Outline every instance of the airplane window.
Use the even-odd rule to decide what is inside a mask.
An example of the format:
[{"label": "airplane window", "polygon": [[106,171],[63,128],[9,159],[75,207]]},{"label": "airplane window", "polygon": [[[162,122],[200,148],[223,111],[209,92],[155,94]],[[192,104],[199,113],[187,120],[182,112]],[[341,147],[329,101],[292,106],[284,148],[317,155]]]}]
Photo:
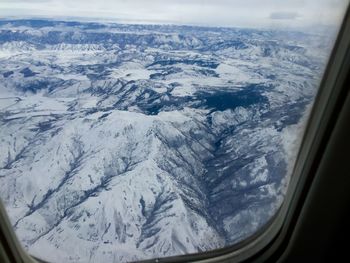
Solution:
[{"label": "airplane window", "polygon": [[1,0],[0,6],[0,195],[21,244],[30,254],[50,262],[125,262],[204,252],[236,244],[257,232],[276,214],[283,201],[312,105],[348,3],[344,0],[267,1],[251,0],[232,1],[220,0],[124,1],[60,0]]}]

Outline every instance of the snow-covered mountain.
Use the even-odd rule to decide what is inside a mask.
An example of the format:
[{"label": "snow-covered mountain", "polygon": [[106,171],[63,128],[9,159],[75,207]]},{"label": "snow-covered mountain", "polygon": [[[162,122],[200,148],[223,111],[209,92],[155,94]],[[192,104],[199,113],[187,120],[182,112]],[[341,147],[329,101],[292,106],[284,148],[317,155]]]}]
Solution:
[{"label": "snow-covered mountain", "polygon": [[283,199],[305,122],[327,59],[328,49],[322,36],[295,32],[163,25],[129,25],[30,20],[1,20],[0,28],[0,195],[6,206],[14,228],[24,247],[32,254],[52,262],[121,262],[207,251],[236,243],[249,236],[262,226],[276,213]]}]

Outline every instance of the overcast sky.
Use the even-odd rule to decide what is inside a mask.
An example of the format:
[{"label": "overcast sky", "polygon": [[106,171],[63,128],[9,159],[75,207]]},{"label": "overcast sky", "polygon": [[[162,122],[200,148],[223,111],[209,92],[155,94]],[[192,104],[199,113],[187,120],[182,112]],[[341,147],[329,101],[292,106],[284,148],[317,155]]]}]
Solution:
[{"label": "overcast sky", "polygon": [[19,17],[40,17],[61,18],[65,17],[86,18],[93,20],[103,20],[134,23],[162,23],[203,25],[249,27],[307,27],[321,25],[335,25],[339,24],[349,1],[345,0],[0,0],[0,18]]}]

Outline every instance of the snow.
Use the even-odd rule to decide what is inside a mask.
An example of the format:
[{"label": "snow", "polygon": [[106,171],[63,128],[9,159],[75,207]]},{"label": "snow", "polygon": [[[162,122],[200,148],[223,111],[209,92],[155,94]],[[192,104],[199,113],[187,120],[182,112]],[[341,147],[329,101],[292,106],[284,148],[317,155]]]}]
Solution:
[{"label": "snow", "polygon": [[174,96],[184,97],[185,96],[190,96],[194,94],[196,90],[196,88],[192,86],[191,85],[191,84],[184,83],[184,80],[181,81],[182,85],[180,86],[175,87],[171,93]]},{"label": "snow", "polygon": [[[60,21],[55,26],[34,28],[26,25],[2,25],[14,31],[28,41],[2,41],[0,47],[0,195],[5,204],[15,230],[24,247],[32,254],[52,262],[125,262],[206,251],[234,244],[251,235],[271,218],[282,203],[307,119],[327,56],[315,37],[305,36],[293,42],[300,49],[291,50],[285,45],[292,42],[282,32],[248,31],[241,29],[226,29],[216,28],[200,30],[194,27],[110,25],[105,28],[82,29],[82,25],[73,28]],[[26,76],[20,71],[27,68],[39,74]],[[233,44],[237,39],[247,45],[243,49]],[[57,31],[58,37],[47,37],[53,31]]]},{"label": "snow", "polygon": [[149,79],[149,77],[152,72],[144,68],[141,64],[133,62],[129,62],[125,63],[120,67],[116,69],[113,69],[113,74],[112,72],[114,78],[122,78],[129,81],[134,80],[145,79]]}]

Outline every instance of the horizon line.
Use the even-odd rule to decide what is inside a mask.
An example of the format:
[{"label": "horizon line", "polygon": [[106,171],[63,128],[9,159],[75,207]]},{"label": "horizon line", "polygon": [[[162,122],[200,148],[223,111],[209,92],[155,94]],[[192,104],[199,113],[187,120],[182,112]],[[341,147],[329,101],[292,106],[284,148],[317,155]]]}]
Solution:
[{"label": "horizon line", "polygon": [[[165,21],[143,20],[129,20],[114,18],[105,18],[77,16],[63,16],[59,15],[55,16],[35,15],[13,15],[9,16],[0,16],[0,21],[13,20],[42,20],[62,22],[71,22],[92,23],[112,25],[113,24],[118,25],[140,25],[159,26],[164,25],[177,27],[186,26],[192,27],[213,28],[236,29],[265,30],[278,31],[283,31],[287,30],[289,31],[304,32],[308,29],[313,28],[316,26],[300,27],[272,26],[250,26],[218,25],[214,25],[199,23],[184,23],[172,21]],[[320,26],[323,30],[331,28],[336,29],[336,26],[332,25],[318,25],[319,28]]]}]

